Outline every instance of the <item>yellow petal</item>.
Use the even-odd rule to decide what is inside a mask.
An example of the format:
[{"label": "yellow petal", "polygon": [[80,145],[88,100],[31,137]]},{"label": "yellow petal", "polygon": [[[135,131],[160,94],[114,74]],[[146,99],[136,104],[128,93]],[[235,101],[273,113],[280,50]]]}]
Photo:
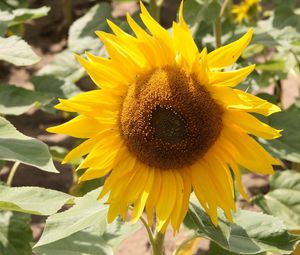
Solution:
[{"label": "yellow petal", "polygon": [[102,130],[103,128],[99,122],[92,118],[87,117],[82,115],[80,115],[63,124],[53,127],[47,129],[48,132],[64,134],[79,138],[89,138],[94,136]]},{"label": "yellow petal", "polygon": [[234,123],[244,130],[246,132],[265,139],[274,139],[279,137],[281,136],[280,132],[283,130],[278,130],[273,128],[266,124],[260,121],[253,116],[247,113],[240,111],[236,111],[232,110],[226,112],[224,120],[228,126],[232,125],[232,123]]},{"label": "yellow petal", "polygon": [[149,175],[143,191],[142,192],[139,199],[138,200],[134,205],[134,207],[132,213],[132,222],[135,223],[141,216],[145,207],[145,205],[150,194],[154,179],[155,171],[152,169],[148,169],[149,173]]},{"label": "yellow petal", "polygon": [[148,225],[150,226],[152,225],[154,208],[156,205],[160,195],[162,191],[162,182],[161,171],[156,169],[152,169],[155,173],[154,180],[149,197],[146,203],[146,210]]},{"label": "yellow petal", "polygon": [[240,90],[234,90],[235,94],[243,101],[247,104],[242,107],[237,107],[237,109],[243,109],[249,112],[254,112],[267,116],[272,114],[273,113],[281,111],[281,109],[276,105],[272,104],[265,100]]},{"label": "yellow petal", "polygon": [[83,175],[80,176],[78,181],[81,182],[86,181],[103,177],[108,174],[111,170],[110,168],[102,169],[100,169],[90,168],[86,170]]},{"label": "yellow petal", "polygon": [[181,26],[174,22],[173,23],[174,43],[176,51],[180,56],[178,59],[182,60],[181,61],[180,65],[184,67],[187,71],[191,71],[193,64],[196,58],[197,63],[198,61],[198,55],[199,57],[198,49],[193,39],[191,32],[188,30],[183,29]]},{"label": "yellow petal", "polygon": [[176,196],[177,186],[175,178],[173,173],[172,170],[166,170],[161,172],[162,180],[162,190],[156,206],[157,226],[157,231],[160,231],[166,222],[168,221],[172,211],[175,205],[176,197]]},{"label": "yellow petal", "polygon": [[251,65],[234,71],[224,72],[210,72],[209,75],[209,84],[213,86],[224,86],[233,87],[239,84],[255,69],[255,65]]},{"label": "yellow petal", "polygon": [[251,40],[253,33],[253,29],[249,29],[247,33],[238,40],[217,49],[208,54],[208,65],[210,69],[220,69],[231,65],[235,63],[243,51],[247,46]]},{"label": "yellow petal", "polygon": [[241,165],[254,172],[264,174],[273,174],[274,172],[272,165],[280,165],[279,161],[270,156],[255,140],[236,128],[232,127],[230,129],[226,127],[227,128],[223,128],[223,133],[228,145],[229,145],[228,150],[236,157],[236,161]]},{"label": "yellow petal", "polygon": [[108,129],[109,130],[102,130],[100,133],[93,137],[85,141],[75,148],[68,153],[65,157],[62,163],[64,164],[65,163],[80,157],[85,155],[90,152],[93,148],[93,147],[97,145],[102,138],[110,135],[114,133],[114,132]]}]

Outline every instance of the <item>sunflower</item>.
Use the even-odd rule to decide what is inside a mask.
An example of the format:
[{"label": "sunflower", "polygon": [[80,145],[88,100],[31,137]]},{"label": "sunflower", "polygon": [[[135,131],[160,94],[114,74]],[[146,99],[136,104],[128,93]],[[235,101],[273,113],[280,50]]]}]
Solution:
[{"label": "sunflower", "polygon": [[249,21],[250,19],[251,14],[255,13],[256,12],[261,12],[262,8],[260,4],[261,0],[243,0],[240,4],[236,5],[233,5],[232,9],[232,13],[236,15],[235,21],[238,23],[242,23],[244,21]]},{"label": "sunflower", "polygon": [[66,134],[86,140],[66,155],[64,163],[87,154],[79,169],[86,169],[79,181],[84,181],[107,176],[99,198],[109,193],[107,201],[109,206],[108,221],[112,222],[117,216],[121,216],[125,221],[129,207],[132,209],[131,218],[133,222],[137,221],[145,210],[149,226],[155,221],[157,230],[163,232],[170,223],[177,232],[187,212],[190,194],[194,192],[214,224],[218,225],[217,208],[222,208],[228,219],[232,221],[231,211],[235,211],[233,173],[240,193],[247,197],[242,187],[239,166],[249,169],[256,173],[267,174],[273,173],[272,165],[279,164],[250,135],[271,139],[281,136],[279,131],[257,120],[251,113],[269,115],[280,110],[277,106],[255,96],[234,88],[254,70],[254,65],[231,71],[221,71],[226,67],[233,65],[250,41],[253,33],[252,29],[238,40],[208,53],[206,48],[199,52],[182,14],[184,8],[181,4],[178,24],[173,22],[173,36],[153,19],[141,2],[141,18],[148,30],[144,30],[127,14],[127,21],[136,36],[129,35],[109,20],[108,23],[114,34],[102,32],[96,32],[103,42],[110,57],[105,58],[86,53],[87,60],[77,55],[78,60],[86,70],[99,89],[83,93],[67,100],[61,99],[56,108],[64,111],[80,113],[77,117],[61,125],[47,129],[51,132]]}]

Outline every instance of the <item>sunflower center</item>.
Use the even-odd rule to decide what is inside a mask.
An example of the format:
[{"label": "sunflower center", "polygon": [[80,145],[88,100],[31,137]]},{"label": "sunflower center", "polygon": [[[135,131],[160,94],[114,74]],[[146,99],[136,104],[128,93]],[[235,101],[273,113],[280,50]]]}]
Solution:
[{"label": "sunflower center", "polygon": [[124,99],[119,120],[120,129],[124,140],[129,150],[142,162],[152,167],[163,169],[175,169],[189,166],[202,157],[211,147],[218,137],[222,128],[222,109],[211,96],[209,92],[201,85],[193,75],[189,75],[184,71],[177,67],[166,66],[152,71],[137,77],[134,83],[130,85],[127,94]]}]

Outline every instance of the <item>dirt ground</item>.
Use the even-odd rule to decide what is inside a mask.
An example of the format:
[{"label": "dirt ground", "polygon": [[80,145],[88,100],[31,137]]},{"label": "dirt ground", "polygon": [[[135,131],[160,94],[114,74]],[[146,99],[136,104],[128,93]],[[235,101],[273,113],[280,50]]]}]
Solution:
[{"label": "dirt ground", "polygon": [[[44,1],[32,1],[32,7],[39,7],[43,5],[51,6],[51,11],[47,17],[28,23],[26,26],[24,38],[33,48],[36,53],[43,59],[36,65],[24,68],[19,68],[6,64],[0,63],[0,83],[7,83],[12,84],[32,90],[32,85],[29,80],[32,74],[51,61],[55,54],[66,48],[67,28],[63,23],[63,15],[61,6],[62,0],[48,0]],[[27,135],[38,138],[50,145],[57,145],[72,148],[74,140],[72,138],[62,135],[56,135],[50,134],[45,131],[46,127],[51,126],[55,123],[63,122],[61,116],[48,114],[39,110],[32,109],[27,114],[20,116],[6,116],[21,132]],[[53,174],[37,170],[32,167],[21,165],[17,173],[13,182],[13,186],[38,186],[68,192],[72,184],[73,180],[71,169],[56,162],[57,170],[58,168],[61,174]],[[116,254],[119,255],[133,255],[150,254],[149,245],[146,231],[142,228],[128,239],[122,243]],[[243,175],[243,181],[248,194],[252,196],[260,192],[268,192],[268,178],[251,174]],[[299,94],[299,78],[291,74],[288,79],[283,82],[283,107],[285,108],[289,106]],[[164,25],[170,25],[171,20],[175,18],[177,7],[179,1],[166,1],[166,5],[162,11],[162,21]],[[169,255],[182,240],[190,234],[186,231],[183,231],[174,238],[170,229],[167,234],[166,243],[166,255]],[[73,0],[74,10],[73,14],[75,19],[82,15],[94,3],[82,0]],[[120,5],[118,4],[113,4],[113,14],[116,16],[122,16],[127,11],[133,11],[138,7],[133,3]],[[34,217],[32,227],[35,238],[40,236],[44,223],[44,218]],[[196,254],[206,254],[209,244],[208,240],[201,240]],[[254,210],[258,209],[242,200],[238,200],[239,205]],[[8,171],[1,171],[1,180],[6,180]],[[5,169],[8,170],[11,165],[9,163]],[[272,87],[265,89],[272,92]]]}]

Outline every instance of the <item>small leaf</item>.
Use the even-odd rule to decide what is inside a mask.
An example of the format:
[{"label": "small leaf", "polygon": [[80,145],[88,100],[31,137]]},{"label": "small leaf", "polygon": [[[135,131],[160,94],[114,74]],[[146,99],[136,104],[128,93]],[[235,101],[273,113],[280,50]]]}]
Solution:
[{"label": "small leaf", "polygon": [[275,128],[279,129],[283,129],[282,137],[278,138],[274,140],[270,140],[266,141],[266,140],[259,139],[266,149],[272,154],[276,157],[300,163],[300,135],[299,131],[300,121],[300,105],[295,104],[286,110],[273,114],[264,120],[268,123],[268,124]]},{"label": "small leaf", "polygon": [[[65,50],[56,55],[52,61],[37,72],[37,76],[42,76],[46,75],[49,76],[53,76],[57,79],[59,79],[65,81],[69,83],[74,83],[80,79],[84,74],[84,70],[76,60],[72,53],[68,50]],[[47,87],[50,89],[52,88]]]},{"label": "small leaf", "polygon": [[102,240],[100,234],[101,230],[99,227],[99,223],[86,229],[75,233],[67,237],[57,241],[41,246],[34,248],[35,254],[40,255],[51,255],[55,254],[74,255],[113,255],[113,251],[111,247],[103,240]]},{"label": "small leaf", "polygon": [[0,255],[32,255],[32,251],[30,243],[32,240],[32,234],[30,226],[31,218],[29,215],[24,214],[20,213],[4,212],[0,212]]},{"label": "small leaf", "polygon": [[41,246],[34,248],[34,252],[38,255],[51,255],[56,254],[79,255],[112,255],[114,251],[123,240],[127,237],[138,230],[142,226],[139,224],[135,224],[125,223],[119,220],[117,220],[110,224],[106,225],[107,229],[101,224],[97,224],[88,228],[73,234],[65,238],[52,243]]},{"label": "small leaf", "polygon": [[92,7],[85,15],[74,22],[71,26],[69,32],[68,45],[70,50],[77,53],[84,53],[84,51],[90,51],[98,53],[103,44],[102,44],[100,39],[96,36],[95,31],[99,30],[104,31],[108,31],[108,26],[106,20],[107,19],[111,18],[111,5],[108,3],[101,3]]},{"label": "small leaf", "polygon": [[188,228],[193,229],[195,232],[196,236],[201,236],[214,242],[229,252],[240,254],[257,254],[268,251],[277,252],[281,254],[289,254],[293,251],[293,247],[300,238],[299,236],[291,235],[282,222],[282,221],[272,216],[251,211],[239,210],[233,215],[234,224],[228,223],[224,218],[223,214],[219,213],[219,226],[215,227],[206,213],[199,207],[192,203],[191,204],[185,222]]},{"label": "small leaf", "polygon": [[9,23],[9,26],[12,26],[23,23],[23,22],[31,20],[40,18],[48,15],[49,10],[50,12],[50,7],[44,6],[36,9],[33,9],[19,8],[12,11],[12,15],[14,16],[13,20]]},{"label": "small leaf", "polygon": [[106,224],[106,220],[108,208],[108,206],[104,205],[103,201],[98,201],[97,198],[99,194],[99,188],[89,193],[83,197],[75,200],[75,204],[73,207],[66,211],[52,215],[47,219],[45,228],[43,233],[38,243],[34,246],[37,247],[48,244],[67,237],[73,234],[92,226],[99,224]]},{"label": "small leaf", "polygon": [[269,214],[273,215],[283,220],[287,226],[289,230],[293,231],[300,230],[300,173],[295,171],[287,170],[282,172],[278,172],[273,176],[270,177],[270,191],[265,195],[260,195],[254,198],[254,202],[265,212]]},{"label": "small leaf", "polygon": [[[107,218],[108,206],[102,201],[97,200],[99,195],[100,189],[96,189],[83,197],[75,199],[75,204],[73,207],[66,211],[52,215],[47,219],[44,231],[40,239],[33,249],[40,254],[53,254],[49,252],[57,248],[58,250],[62,249],[60,254],[70,254],[74,255],[85,254],[112,254],[110,253],[103,253],[103,249],[107,251],[107,245],[110,247],[109,252],[115,249],[124,238],[140,228],[140,224],[128,224],[119,220],[115,221],[111,224],[107,224]],[[83,253],[76,253],[76,246]],[[70,253],[61,252],[65,250],[70,249]],[[95,240],[99,240],[98,245],[95,245]],[[69,247],[63,245],[65,242],[69,244]],[[99,253],[96,252],[98,249]]]},{"label": "small leaf", "polygon": [[13,64],[17,66],[22,66],[31,65],[37,63],[40,59],[32,50],[30,46],[23,40],[19,37],[15,36],[11,36],[7,38],[1,38],[0,36],[0,60],[3,60]]},{"label": "small leaf", "polygon": [[25,164],[33,166],[45,171],[58,173],[54,165],[49,151],[47,145],[42,142],[38,140],[24,135],[15,129],[15,127],[8,121],[0,116],[0,159],[12,161],[19,161]]},{"label": "small leaf", "polygon": [[72,203],[74,197],[65,193],[53,190],[37,187],[11,187],[0,185],[0,210],[10,210],[22,212],[29,214],[42,215],[50,215],[57,212],[63,205]]},{"label": "small leaf", "polygon": [[19,87],[14,86],[12,85],[0,84],[0,114],[11,115],[20,115],[26,112],[36,104],[37,102],[42,101],[48,101],[50,100],[48,95],[34,91],[29,90]]}]

